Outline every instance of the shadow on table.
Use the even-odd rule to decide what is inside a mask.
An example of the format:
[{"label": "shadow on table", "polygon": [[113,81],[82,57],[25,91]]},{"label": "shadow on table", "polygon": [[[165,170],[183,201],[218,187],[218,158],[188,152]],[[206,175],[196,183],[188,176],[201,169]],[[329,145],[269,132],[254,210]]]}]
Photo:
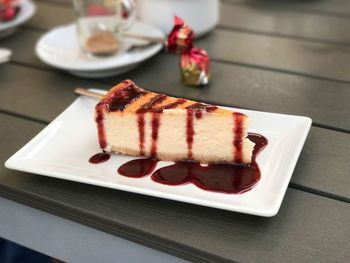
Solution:
[{"label": "shadow on table", "polygon": [[0,239],[0,262],[3,263],[52,263],[53,261],[54,260],[50,257],[22,246],[18,245],[14,243],[1,238]]}]

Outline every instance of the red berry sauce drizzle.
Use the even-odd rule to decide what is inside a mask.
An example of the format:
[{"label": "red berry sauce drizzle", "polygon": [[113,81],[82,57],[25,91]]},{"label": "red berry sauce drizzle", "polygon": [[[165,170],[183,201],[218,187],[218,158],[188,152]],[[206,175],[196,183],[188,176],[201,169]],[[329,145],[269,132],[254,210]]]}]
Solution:
[{"label": "red berry sauce drizzle", "polygon": [[135,178],[139,178],[143,177],[152,173],[155,168],[157,164],[158,160],[153,158],[146,158],[142,159],[135,159],[125,163],[118,168],[118,173],[124,176]]},{"label": "red berry sauce drizzle", "polygon": [[[256,160],[257,155],[264,149],[268,142],[264,136],[249,132],[248,137],[255,145],[252,157],[252,161],[249,165],[239,164],[235,164],[242,161],[242,139],[243,133],[244,115],[240,113],[233,113],[233,160],[237,163],[229,164],[212,164],[202,165],[199,163],[191,161],[193,158],[192,148],[195,134],[194,127],[194,117],[198,119],[202,118],[204,114],[215,111],[218,107],[202,103],[195,103],[187,107],[186,132],[186,138],[188,153],[188,160],[175,162],[174,164],[155,170],[157,163],[157,149],[158,131],[161,124],[161,112],[166,109],[176,108],[177,106],[186,102],[186,99],[179,99],[174,102],[164,105],[158,106],[167,99],[166,95],[159,94],[154,97],[148,102],[142,105],[137,111],[138,117],[137,121],[139,134],[139,152],[141,156],[145,156],[145,113],[151,113],[151,147],[150,152],[151,158],[135,159],[124,164],[119,167],[118,172],[121,175],[134,178],[140,178],[151,174],[152,180],[159,183],[169,185],[181,185],[191,183],[202,189],[217,192],[232,194],[236,194],[243,193],[250,190],[256,185],[260,178],[260,170]],[[103,120],[103,110],[111,111],[122,110],[133,100],[148,93],[125,80],[126,87],[104,99],[96,106],[96,120],[98,128],[99,140],[102,149],[106,147],[106,141],[104,133]],[[109,154],[103,153],[99,153],[90,158],[89,162],[95,164],[104,162],[109,159]]]},{"label": "red berry sauce drizzle", "polygon": [[214,164],[202,165],[196,162],[186,161],[175,162],[173,165],[167,166],[159,169],[154,172],[151,177],[153,181],[164,184],[171,185],[179,185],[188,183],[192,183],[202,189],[217,192],[232,194],[236,194],[243,193],[250,190],[256,185],[260,178],[260,172],[258,164],[256,162],[256,156],[267,144],[267,139],[261,135],[257,134],[249,134],[248,138],[256,144],[254,148],[252,159],[252,163],[248,165],[238,164]]},{"label": "red berry sauce drizzle", "polygon": [[266,138],[260,134],[250,133],[249,132],[248,137],[255,145],[252,158],[252,163],[248,165],[236,164],[209,164],[204,166],[198,163],[190,161],[180,161],[168,166],[155,170],[158,159],[151,158],[135,159],[124,164],[119,167],[118,172],[121,175],[129,177],[138,178],[152,174],[151,177],[153,181],[171,186],[181,185],[191,183],[202,189],[210,191],[232,194],[238,194],[246,192],[253,188],[256,185],[260,178],[260,170],[256,160],[257,155],[264,149],[268,142]]},{"label": "red berry sauce drizzle", "polygon": [[110,158],[110,154],[102,152],[103,153],[99,153],[95,154],[91,157],[90,156],[89,162],[93,164],[97,164],[105,162],[109,160]]},{"label": "red berry sauce drizzle", "polygon": [[236,112],[234,112],[233,115],[234,126],[233,127],[233,147],[234,151],[233,154],[235,162],[240,163],[242,163],[242,157],[243,153],[242,151],[243,143],[242,145],[243,129],[243,119],[244,115],[240,113]]},{"label": "red berry sauce drizzle", "polygon": [[[95,119],[97,124],[99,143],[101,148],[103,149],[107,146],[104,129],[104,111],[110,112],[115,111],[121,111],[125,109],[127,105],[134,100],[135,100],[141,96],[146,95],[148,92],[144,90],[137,87],[132,81],[128,80],[124,80],[121,84],[118,85],[114,88],[105,96],[101,100],[95,107],[96,114]],[[123,88],[121,89],[118,88],[119,85],[123,85]]]}]

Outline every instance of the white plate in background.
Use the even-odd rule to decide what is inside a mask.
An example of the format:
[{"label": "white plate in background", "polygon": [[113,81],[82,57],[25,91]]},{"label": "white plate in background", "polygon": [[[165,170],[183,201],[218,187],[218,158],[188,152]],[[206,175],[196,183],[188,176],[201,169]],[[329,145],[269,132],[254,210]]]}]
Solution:
[{"label": "white plate in background", "polygon": [[[137,41],[126,37],[120,49],[116,54],[109,56],[94,56],[86,53],[80,48],[77,36],[75,23],[54,28],[40,38],[36,45],[36,53],[43,62],[60,69],[66,70],[75,75],[92,78],[97,77],[104,77],[111,76],[123,73],[135,67],[140,63],[153,56],[161,50],[163,46],[161,42],[140,48],[130,49],[130,46]],[[155,37],[163,38],[164,36],[161,30],[151,25],[136,21],[128,31],[130,33],[140,35],[145,35]]]},{"label": "white plate in background", "polygon": [[[188,184],[176,186],[170,186],[157,183],[151,180],[150,176],[139,178],[130,178],[119,175],[116,170],[121,164],[136,158],[122,155],[112,155],[108,162],[95,165],[88,162],[91,156],[101,151],[98,144],[96,127],[94,120],[94,107],[97,102],[94,98],[80,97],[43,130],[21,149],[10,158],[4,165],[8,168],[73,181],[158,197],[227,210],[268,217],[276,215],[281,204],[297,161],[311,125],[311,119],[307,117],[287,115],[230,108],[229,109],[242,112],[250,116],[251,124],[249,131],[261,134],[267,138],[269,143],[265,149],[258,155],[256,160],[259,165],[261,173],[261,179],[254,188],[247,192],[240,194],[229,194],[206,191],[199,188],[192,184]],[[157,167],[163,166],[171,162],[159,161]]]},{"label": "white plate in background", "polygon": [[36,6],[35,5],[32,1],[28,0],[22,0],[20,7],[19,13],[17,14],[16,18],[10,21],[0,21],[0,38],[8,35],[12,33],[16,27],[24,23],[31,18],[34,14],[36,10]]}]

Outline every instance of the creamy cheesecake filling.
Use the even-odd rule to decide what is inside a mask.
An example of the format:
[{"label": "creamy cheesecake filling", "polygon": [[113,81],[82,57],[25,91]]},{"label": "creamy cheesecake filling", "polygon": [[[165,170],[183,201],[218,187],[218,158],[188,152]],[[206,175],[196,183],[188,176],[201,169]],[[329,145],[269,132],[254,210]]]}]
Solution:
[{"label": "creamy cheesecake filling", "polygon": [[110,90],[101,100],[95,107],[95,120],[97,124],[98,134],[99,143],[101,148],[106,151],[111,151],[111,146],[107,145],[105,128],[104,125],[104,120],[106,112],[122,111],[131,103],[135,100],[142,96],[147,95],[149,92],[139,88],[130,80],[125,80]]},{"label": "creamy cheesecake filling", "polygon": [[[237,115],[219,117],[208,114],[198,119],[195,115],[188,116],[182,112],[185,110],[167,110],[163,114],[151,113],[134,114],[126,113],[117,114],[105,112],[104,125],[106,132],[106,138],[107,144],[104,150],[117,152],[125,154],[145,156],[152,156],[164,160],[199,160],[203,163],[214,162],[225,162],[250,163],[254,144],[247,138],[246,129],[249,123],[244,120],[237,121]],[[188,124],[186,118],[192,119],[192,126]],[[241,132],[236,133],[239,129]]]},{"label": "creamy cheesecake filling", "polygon": [[99,140],[102,149],[130,155],[151,156],[163,160],[193,160],[205,163],[226,162],[247,163],[251,162],[254,143],[247,139],[247,133],[249,118],[245,115],[240,113],[227,111],[216,106],[172,97],[143,90],[139,88],[131,81],[124,81],[111,90],[96,107],[96,120],[98,128]]}]

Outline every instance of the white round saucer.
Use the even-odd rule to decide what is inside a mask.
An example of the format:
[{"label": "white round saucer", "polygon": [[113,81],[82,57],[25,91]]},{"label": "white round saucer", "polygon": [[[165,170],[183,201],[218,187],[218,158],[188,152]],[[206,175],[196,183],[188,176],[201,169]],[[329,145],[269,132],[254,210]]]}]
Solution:
[{"label": "white round saucer", "polygon": [[28,0],[23,0],[20,5],[20,9],[19,12],[14,20],[6,22],[0,22],[0,38],[6,37],[14,32],[16,27],[24,23],[32,17],[36,10],[36,6],[35,5],[32,1]]},{"label": "white round saucer", "polygon": [[[119,51],[113,55],[104,57],[89,55],[80,48],[77,37],[75,24],[70,24],[65,26],[57,27],[50,31],[40,38],[36,45],[36,53],[43,62],[60,69],[66,70],[74,75],[90,78],[106,77],[123,73],[137,66],[138,64],[154,55],[162,49],[162,43],[150,45],[140,48],[130,49],[133,43],[140,43],[135,40],[129,39],[124,39],[123,43]],[[133,34],[144,35],[155,37],[164,37],[161,30],[151,25],[136,21],[128,31]]]}]

